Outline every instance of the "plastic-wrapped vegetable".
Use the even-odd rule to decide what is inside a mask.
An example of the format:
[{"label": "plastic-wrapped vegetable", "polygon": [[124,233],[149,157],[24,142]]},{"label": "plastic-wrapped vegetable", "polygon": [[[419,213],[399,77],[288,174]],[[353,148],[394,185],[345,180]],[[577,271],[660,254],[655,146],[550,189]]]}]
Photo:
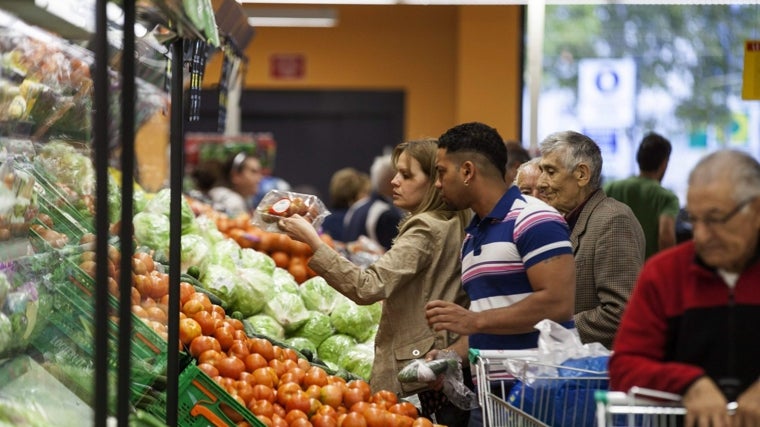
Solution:
[{"label": "plastic-wrapped vegetable", "polygon": [[331,321],[336,330],[341,333],[349,335],[353,337],[360,342],[364,342],[370,338],[374,332],[373,327],[376,323],[372,314],[368,306],[361,306],[346,298],[338,302],[330,315]]},{"label": "plastic-wrapped vegetable", "polygon": [[265,304],[263,312],[273,317],[285,328],[286,332],[294,331],[307,322],[310,317],[309,312],[304,305],[299,295],[286,292],[282,292],[277,294]]},{"label": "plastic-wrapped vegetable", "polygon": [[328,284],[326,280],[320,276],[315,276],[302,283],[299,288],[301,296],[306,306],[309,310],[317,311],[329,315],[342,297],[342,295]]},{"label": "plastic-wrapped vegetable", "polygon": [[339,365],[348,371],[368,381],[370,380],[372,367],[374,360],[374,351],[372,347],[362,344],[358,344],[341,355],[339,359]]},{"label": "plastic-wrapped vegetable", "polygon": [[456,369],[458,364],[457,359],[438,359],[427,361],[423,359],[415,359],[405,367],[398,373],[398,378],[401,383],[424,382],[431,382],[435,380],[439,374],[443,374],[449,369]]},{"label": "plastic-wrapped vegetable", "polygon": [[302,326],[295,331],[293,335],[297,337],[302,337],[308,339],[317,347],[321,345],[323,341],[334,334],[335,330],[330,321],[328,316],[318,311],[309,311],[310,317]]},{"label": "plastic-wrapped vegetable", "polygon": [[325,361],[333,363],[340,366],[339,362],[342,355],[346,353],[350,349],[356,346],[357,344],[356,340],[351,336],[343,334],[335,334],[324,340],[318,347],[318,356]]},{"label": "plastic-wrapped vegetable", "polygon": [[245,319],[247,321],[256,333],[264,335],[271,338],[279,339],[283,339],[285,335],[284,329],[275,319],[268,315],[264,314],[258,314]]}]

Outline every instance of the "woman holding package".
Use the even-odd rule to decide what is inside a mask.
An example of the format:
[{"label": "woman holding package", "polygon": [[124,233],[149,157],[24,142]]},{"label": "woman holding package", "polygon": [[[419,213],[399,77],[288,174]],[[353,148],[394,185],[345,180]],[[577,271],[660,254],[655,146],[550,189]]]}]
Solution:
[{"label": "woman holding package", "polygon": [[375,357],[370,382],[373,391],[390,389],[402,397],[420,392],[424,415],[429,416],[434,412],[438,423],[451,426],[466,425],[469,412],[460,410],[447,401],[442,407],[431,408],[429,402],[439,402],[443,396],[426,388],[427,384],[398,382],[397,373],[411,361],[424,357],[430,350],[446,348],[457,339],[456,335],[444,331],[434,332],[427,324],[424,306],[429,300],[442,299],[468,307],[470,302],[461,286],[461,268],[459,253],[469,215],[464,211],[451,211],[445,205],[435,185],[435,161],[437,146],[436,140],[421,140],[401,143],[394,149],[392,157],[397,172],[392,180],[394,205],[408,212],[399,225],[399,232],[390,249],[372,265],[364,269],[352,263],[322,241],[312,225],[297,215],[280,220],[278,226],[292,238],[307,243],[315,252],[308,265],[333,287],[356,303],[367,305],[384,299],[383,310],[375,341]]}]

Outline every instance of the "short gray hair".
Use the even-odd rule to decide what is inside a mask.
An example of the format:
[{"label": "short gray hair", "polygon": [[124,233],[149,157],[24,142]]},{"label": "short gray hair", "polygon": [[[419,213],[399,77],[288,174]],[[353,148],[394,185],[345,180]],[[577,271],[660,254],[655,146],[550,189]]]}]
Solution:
[{"label": "short gray hair", "polygon": [[593,190],[601,187],[601,175],[603,163],[601,152],[598,146],[592,139],[585,135],[574,131],[562,131],[556,132],[546,137],[539,145],[540,152],[542,157],[558,150],[564,150],[564,165],[568,170],[572,171],[581,163],[585,163],[589,166],[590,172],[589,186]]},{"label": "short gray hair", "polygon": [[535,168],[540,170],[539,164],[541,159],[540,157],[535,157],[525,162],[521,163],[519,167],[517,168],[514,182],[517,183],[517,180],[521,173],[522,172],[526,169],[530,167],[535,167]]},{"label": "short gray hair", "polygon": [[689,186],[707,183],[724,177],[729,182],[734,183],[732,188],[734,199],[738,202],[760,196],[760,163],[750,155],[741,151],[729,149],[722,149],[714,152],[700,159],[690,173],[688,181]]},{"label": "short gray hair", "polygon": [[388,187],[395,174],[395,169],[391,155],[392,154],[384,154],[375,158],[370,168],[370,175],[372,188],[375,190],[381,190],[384,186]]}]

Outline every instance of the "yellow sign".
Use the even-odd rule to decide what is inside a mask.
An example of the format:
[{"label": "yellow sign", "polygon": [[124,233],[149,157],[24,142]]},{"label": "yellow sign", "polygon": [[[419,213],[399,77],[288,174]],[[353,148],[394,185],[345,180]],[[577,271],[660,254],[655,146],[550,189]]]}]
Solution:
[{"label": "yellow sign", "polygon": [[760,40],[749,40],[745,42],[744,61],[742,99],[749,100],[760,100]]}]

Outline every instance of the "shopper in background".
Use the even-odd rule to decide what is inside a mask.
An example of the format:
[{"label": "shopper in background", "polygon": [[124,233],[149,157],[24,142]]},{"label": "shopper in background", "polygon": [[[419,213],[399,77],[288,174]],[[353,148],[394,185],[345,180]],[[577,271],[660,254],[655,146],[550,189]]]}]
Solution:
[{"label": "shopper in background", "polygon": [[358,201],[350,207],[344,219],[344,238],[346,242],[356,241],[362,235],[366,236],[380,245],[387,250],[391,245],[398,232],[398,226],[403,213],[391,203],[393,192],[391,181],[396,172],[390,155],[383,155],[375,158],[370,170],[370,174],[372,189],[370,195]]},{"label": "shopper in background", "polygon": [[575,324],[583,343],[598,342],[611,349],[620,319],[644,259],[645,241],[643,230],[630,208],[624,204],[606,196],[601,186],[602,155],[597,144],[587,136],[573,131],[565,131],[551,134],[539,144],[541,151],[539,189],[546,201],[564,215],[571,230],[570,234],[576,266]]},{"label": "shopper in background", "polygon": [[[504,181],[507,152],[498,131],[482,123],[465,123],[446,131],[439,140],[436,164],[438,175],[436,186],[440,188],[443,199],[451,209],[472,209],[476,214],[466,229],[467,233],[462,248],[462,285],[471,300],[470,308],[433,298],[425,307],[429,325],[436,331],[448,331],[463,336],[451,348],[467,361],[468,348],[485,349],[529,349],[537,347],[538,333],[534,327],[542,319],[551,319],[571,329],[575,286],[575,272],[567,224],[556,210],[538,199],[523,197],[518,188]],[[482,425],[481,410],[471,410],[470,427]]]},{"label": "shopper in background", "polygon": [[520,165],[517,170],[515,178],[515,184],[521,192],[521,194],[528,195],[541,199],[542,197],[538,188],[538,179],[541,173],[540,167],[539,166],[540,158],[534,158]]},{"label": "shopper in background", "polygon": [[[401,384],[397,378],[398,372],[411,361],[422,357],[432,349],[441,349],[451,345],[459,336],[455,333],[430,330],[425,318],[424,303],[436,298],[464,308],[469,307],[469,301],[461,286],[459,252],[469,211],[450,210],[442,201],[440,193],[435,187],[435,155],[437,148],[435,140],[403,142],[393,150],[392,160],[398,171],[391,181],[394,206],[409,212],[399,225],[399,233],[392,247],[373,264],[365,269],[355,265],[324,243],[310,223],[298,215],[280,220],[279,226],[291,237],[309,244],[314,253],[308,265],[332,286],[358,304],[368,304],[384,300],[383,310],[375,341],[375,358],[370,381],[373,390],[390,389],[403,397],[421,391],[420,400],[426,403],[426,384]],[[437,423],[453,426],[465,426],[469,411],[461,411],[449,403],[436,412]]]},{"label": "shopper in background", "polygon": [[676,218],[679,212],[680,206],[678,198],[674,193],[660,185],[667,168],[672,148],[670,142],[662,136],[651,131],[642,139],[637,152],[636,159],[639,166],[639,175],[622,180],[614,181],[606,184],[603,189],[607,195],[628,205],[633,211],[644,231],[646,240],[646,259],[657,252],[676,244]]},{"label": "shopper in background", "polygon": [[258,158],[244,152],[239,152],[222,163],[211,161],[205,162],[197,167],[193,174],[198,191],[192,194],[199,199],[208,203],[216,210],[232,216],[236,216],[245,213],[251,213],[255,205],[252,204],[253,197],[257,194],[259,182],[262,178],[261,164]]},{"label": "shopper in background", "polygon": [[330,214],[324,220],[322,224],[322,230],[331,236],[335,241],[344,242],[346,241],[343,236],[343,224],[345,216],[349,208],[357,201],[367,196],[370,190],[370,179],[368,175],[352,167],[347,167],[338,170],[332,175],[329,186],[330,202],[329,210]]},{"label": "shopper in background", "polygon": [[507,162],[505,172],[505,182],[511,185],[515,180],[519,166],[531,159],[530,153],[523,147],[521,141],[509,140],[504,143],[507,149]]},{"label": "shopper in background", "polygon": [[[760,164],[748,154],[730,150],[722,150],[709,155],[698,162],[688,179],[687,204],[693,228],[693,239],[661,253],[647,261],[642,270],[619,330],[609,368],[612,389],[627,391],[633,385],[681,394],[687,411],[685,426],[760,426],[760,327],[760,244]],[[728,416],[726,406],[729,401],[737,401],[738,407],[733,417]]]}]

